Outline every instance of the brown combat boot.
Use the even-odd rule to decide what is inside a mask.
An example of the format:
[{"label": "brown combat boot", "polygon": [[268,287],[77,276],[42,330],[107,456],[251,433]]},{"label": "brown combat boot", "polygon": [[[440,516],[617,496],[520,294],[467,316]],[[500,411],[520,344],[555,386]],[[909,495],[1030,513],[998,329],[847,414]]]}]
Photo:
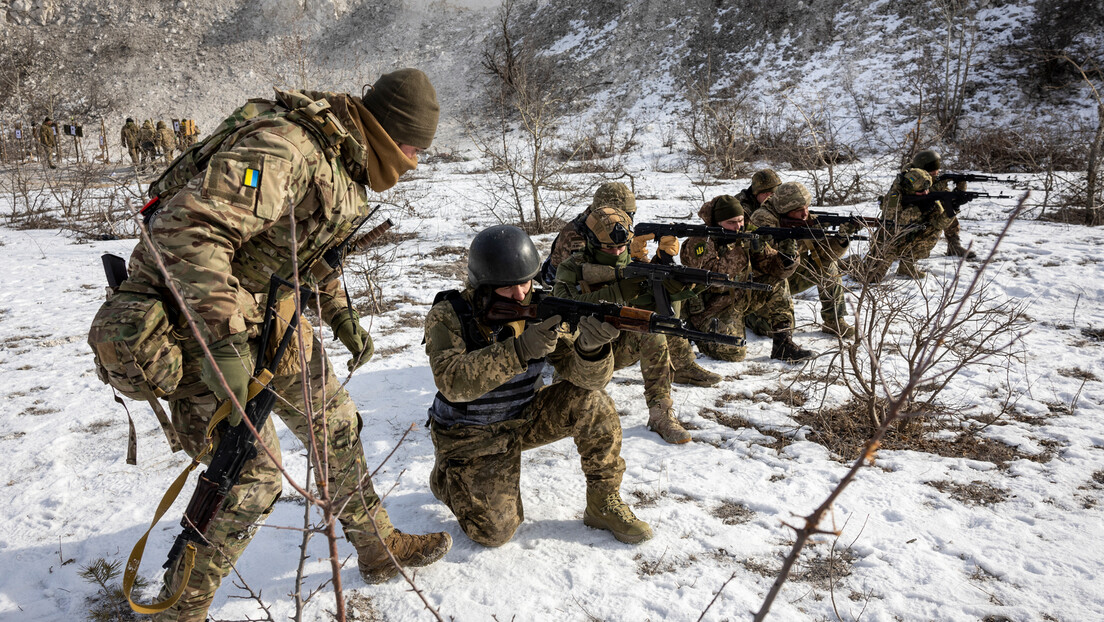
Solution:
[{"label": "brown combat boot", "polygon": [[914,280],[923,280],[927,275],[927,273],[919,268],[914,261],[902,259],[898,263],[897,275]]},{"label": "brown combat boot", "polygon": [[685,384],[702,387],[708,387],[716,385],[722,380],[722,376],[713,372],[707,370],[692,360],[684,366],[674,370],[673,375],[673,383]]},{"label": "brown combat boot", "polygon": [[691,436],[673,415],[673,403],[670,399],[666,398],[649,407],[649,419],[647,425],[649,429],[656,432],[667,442],[673,444],[683,444],[691,441]]},{"label": "brown combat boot", "polygon": [[813,351],[802,348],[793,342],[791,336],[791,331],[787,329],[783,329],[774,331],[773,337],[772,350],[770,359],[781,360],[788,363],[798,363],[815,358],[818,355]]},{"label": "brown combat boot", "polygon": [[614,537],[621,542],[636,544],[650,539],[653,535],[650,525],[636,517],[629,506],[621,498],[618,492],[604,494],[587,490],[587,505],[584,511],[583,522],[589,527],[611,531]]},{"label": "brown combat boot", "polygon": [[358,565],[360,573],[366,583],[375,584],[385,582],[399,574],[399,567],[419,567],[426,566],[442,558],[451,549],[452,537],[446,532],[442,532],[419,535],[404,533],[396,529],[386,539],[386,550],[382,549],[366,555],[359,553]]},{"label": "brown combat boot", "polygon": [[855,335],[855,329],[843,318],[836,317],[824,320],[821,325],[823,332],[833,335],[842,339],[852,339]]},{"label": "brown combat boot", "polygon": [[977,256],[975,252],[969,250],[962,245],[958,235],[946,235],[947,249],[947,256],[953,256],[964,257],[967,259],[975,259]]}]

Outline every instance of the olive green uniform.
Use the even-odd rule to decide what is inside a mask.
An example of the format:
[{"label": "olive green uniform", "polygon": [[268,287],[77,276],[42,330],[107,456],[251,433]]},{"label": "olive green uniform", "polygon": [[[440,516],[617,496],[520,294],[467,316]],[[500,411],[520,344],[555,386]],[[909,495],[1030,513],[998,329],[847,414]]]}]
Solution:
[{"label": "olive green uniform", "polygon": [[140,160],[139,147],[139,128],[134,121],[126,122],[120,132],[120,141],[124,148],[126,148],[133,165],[138,165]]}]

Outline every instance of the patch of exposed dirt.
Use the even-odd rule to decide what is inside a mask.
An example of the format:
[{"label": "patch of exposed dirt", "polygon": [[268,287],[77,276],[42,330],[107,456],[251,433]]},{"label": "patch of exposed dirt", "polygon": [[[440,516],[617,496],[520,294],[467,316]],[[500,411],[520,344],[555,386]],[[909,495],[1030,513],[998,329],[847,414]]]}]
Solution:
[{"label": "patch of exposed dirt", "polygon": [[928,485],[948,495],[952,498],[966,505],[987,507],[1005,501],[1010,494],[1004,490],[980,481],[974,481],[968,484],[964,484],[948,481],[938,481],[934,482],[927,482]]},{"label": "patch of exposed dirt", "polygon": [[1090,371],[1079,368],[1061,368],[1057,370],[1058,374],[1067,377],[1078,379],[1085,381],[1099,381],[1098,377]]},{"label": "patch of exposed dirt", "polygon": [[711,511],[714,516],[721,519],[724,524],[729,525],[735,525],[744,524],[750,521],[754,517],[755,512],[746,506],[732,501],[725,501]]}]

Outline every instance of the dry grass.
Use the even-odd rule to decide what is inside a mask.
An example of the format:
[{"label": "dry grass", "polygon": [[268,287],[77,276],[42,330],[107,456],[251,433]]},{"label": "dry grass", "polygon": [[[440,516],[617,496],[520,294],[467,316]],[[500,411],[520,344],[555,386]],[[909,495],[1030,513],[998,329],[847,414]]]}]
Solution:
[{"label": "dry grass", "polygon": [[746,506],[735,502],[726,500],[717,507],[712,510],[713,516],[721,519],[724,524],[729,525],[738,525],[747,523],[754,517],[755,512]]},{"label": "dry grass", "polygon": [[980,506],[987,507],[1005,501],[1010,494],[1004,490],[980,481],[974,481],[968,484],[964,484],[948,481],[934,481],[927,484],[956,500],[968,506]]}]

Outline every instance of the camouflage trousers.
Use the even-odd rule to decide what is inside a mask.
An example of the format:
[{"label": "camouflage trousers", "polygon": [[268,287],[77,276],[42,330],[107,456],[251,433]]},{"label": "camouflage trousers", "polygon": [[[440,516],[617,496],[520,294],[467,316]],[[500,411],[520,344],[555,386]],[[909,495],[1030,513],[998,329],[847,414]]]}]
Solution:
[{"label": "camouflage trousers", "polygon": [[851,270],[858,278],[873,282],[882,281],[895,259],[900,261],[898,272],[901,273],[914,266],[916,261],[929,257],[940,238],[942,230],[930,225],[926,230],[914,235],[900,236],[896,239],[892,238],[880,231],[871,242],[871,247],[866,257],[857,270]]},{"label": "camouflage trousers", "polygon": [[[362,554],[380,548],[375,532],[385,538],[394,530],[368,477],[359,436],[360,420],[356,407],[333,373],[319,342],[315,339],[308,369],[312,419],[307,416],[300,373],[277,376],[271,385],[279,397],[273,411],[308,448],[312,430],[319,447],[326,449],[328,462],[328,488],[337,507],[342,508],[338,515],[346,537]],[[258,455],[245,465],[238,485],[233,488],[209,528],[207,535],[209,546],[198,546],[194,569],[181,598],[174,607],[153,618],[160,621],[202,622],[220,584],[249,543],[258,527],[271,512],[282,490],[282,475],[268,454],[258,447]],[[199,394],[174,400],[169,396],[173,422],[186,452],[193,457],[203,450],[205,429],[219,402],[218,398],[204,388]],[[184,375],[180,387],[203,387],[200,377],[201,361],[194,343],[185,348]],[[167,598],[178,585],[183,570],[182,561],[165,573],[161,599]],[[280,447],[271,416],[261,430],[262,441],[279,460]],[[257,343],[251,343],[255,357]],[[321,479],[315,470],[316,483]]]},{"label": "camouflage trousers", "polygon": [[646,402],[649,407],[665,399],[670,399],[673,376],[672,363],[666,335],[623,331],[613,343],[614,369],[622,369],[639,361],[644,384],[644,394]]},{"label": "camouflage trousers", "polygon": [[140,159],[139,150],[137,146],[131,146],[127,148],[129,156],[131,160],[133,165],[138,165]]},{"label": "camouflage trousers", "polygon": [[[820,315],[823,323],[830,324],[846,314],[846,309],[841,275],[835,261],[824,265],[817,265],[810,261],[803,260],[797,271],[786,280],[791,297],[790,304],[790,328],[796,324],[793,318],[792,296],[816,287],[821,307]],[[778,324],[765,313],[757,311],[748,314],[744,321],[759,336],[770,336]]]},{"label": "camouflage trousers", "polygon": [[[715,313],[704,313],[689,316],[691,323],[697,330],[706,331],[713,329],[713,321],[716,320],[716,331],[725,335],[746,338],[745,322],[747,318],[756,318],[767,332],[772,332],[776,327],[793,327],[793,304],[787,281],[782,281],[766,292],[750,291],[743,298],[745,306],[735,304],[723,307]],[[745,360],[747,351],[746,346],[734,346],[709,342],[697,342],[699,349],[704,354],[718,360],[735,362]]]},{"label": "camouflage trousers", "polygon": [[589,493],[619,492],[625,464],[620,455],[622,440],[620,422],[612,399],[604,391],[584,389],[562,380],[539,390],[521,418],[483,426],[463,425],[444,427],[432,422],[430,429],[435,451],[435,462],[430,477],[431,492],[452,511],[465,533],[474,541],[485,546],[499,546],[509,541],[524,518],[520,486],[521,452],[569,437],[574,439]]}]

